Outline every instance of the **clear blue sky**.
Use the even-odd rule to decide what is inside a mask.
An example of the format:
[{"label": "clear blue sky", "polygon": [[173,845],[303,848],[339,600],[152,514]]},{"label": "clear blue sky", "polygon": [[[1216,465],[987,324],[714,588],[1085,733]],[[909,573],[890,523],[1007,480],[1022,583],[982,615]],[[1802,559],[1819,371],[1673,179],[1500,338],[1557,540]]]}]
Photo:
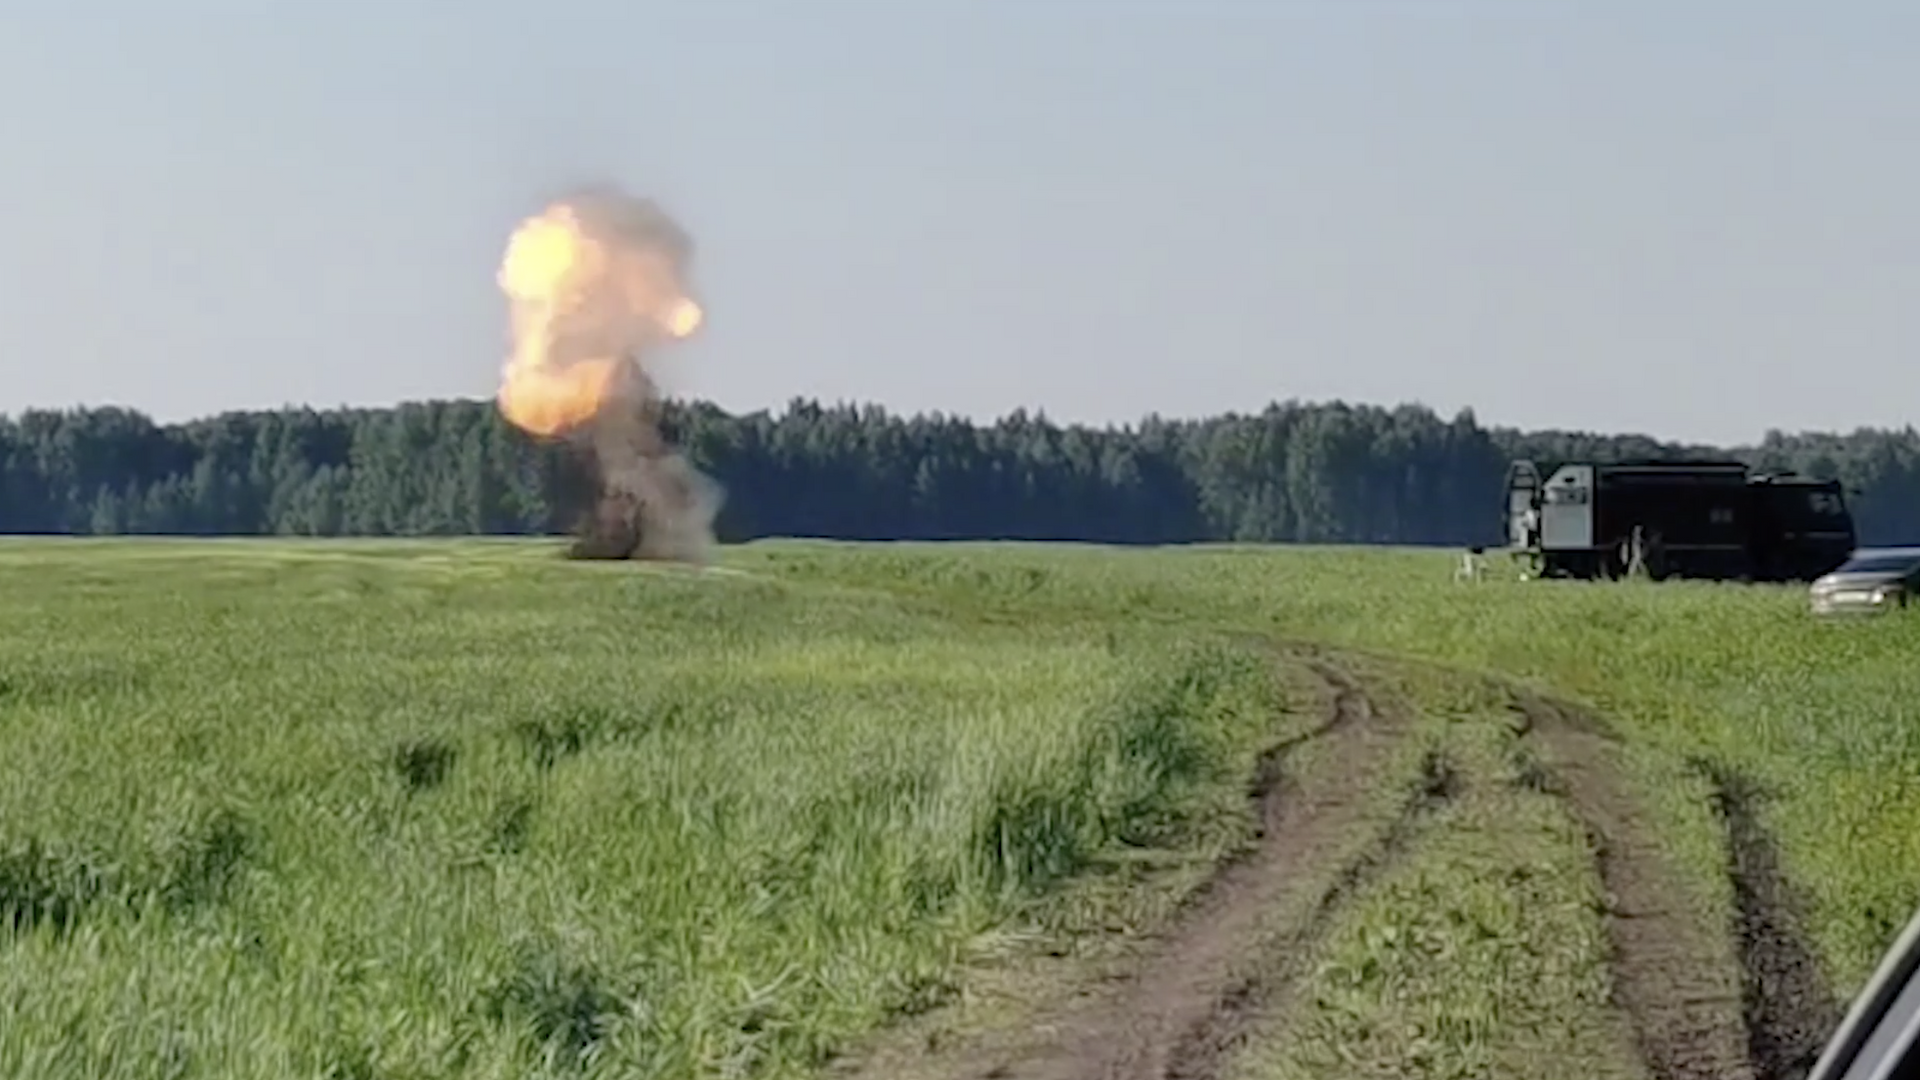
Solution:
[{"label": "clear blue sky", "polygon": [[492,279],[507,233],[549,196],[580,181],[611,180],[659,198],[693,232],[708,330],[672,357],[667,384],[741,410],[805,395],[989,417],[1022,405],[1071,421],[1214,413],[1291,397],[1475,407],[1482,420],[1744,441],[1770,428],[1906,425],[1920,408],[1920,8],[1901,2],[1398,0],[542,0],[312,0],[14,0],[0,19],[0,410],[115,402],[170,420],[231,408],[491,395],[504,346],[505,311]]}]

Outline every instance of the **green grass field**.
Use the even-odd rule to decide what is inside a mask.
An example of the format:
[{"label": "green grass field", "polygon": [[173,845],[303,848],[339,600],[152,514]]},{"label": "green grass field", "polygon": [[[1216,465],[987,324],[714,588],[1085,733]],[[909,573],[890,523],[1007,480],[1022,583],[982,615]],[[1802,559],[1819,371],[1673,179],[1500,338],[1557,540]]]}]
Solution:
[{"label": "green grass field", "polygon": [[[1752,779],[1789,875],[1809,891],[1813,939],[1839,991],[1856,985],[1920,897],[1920,738],[1912,724],[1920,625],[1815,625],[1795,589],[1449,581],[1447,552],[1221,549],[1128,552],[1063,546],[758,544],[725,552],[723,574],[565,562],[551,543],[20,541],[0,544],[0,771],[0,1076],[47,1077],[806,1076],[849,1039],[951,998],[973,963],[1028,928],[1068,937],[1144,911],[1246,837],[1246,783],[1258,751],[1302,721],[1258,637],[1307,638],[1532,679],[1599,706],[1629,738],[1647,802],[1707,894],[1725,883],[1700,778],[1709,767]],[[1374,927],[1481,860],[1470,830],[1389,878],[1331,941],[1336,957],[1364,955]],[[1464,896],[1515,933],[1585,933],[1572,918],[1592,883],[1548,873],[1540,912]],[[1448,813],[1536,821],[1543,866],[1570,850],[1548,808],[1489,797]],[[1590,948],[1533,975],[1569,1002],[1591,996]],[[1187,875],[1122,889],[1144,849]],[[1314,1073],[1305,1045],[1263,1063],[1275,1076]],[[1488,945],[1461,970],[1501,965]]]}]

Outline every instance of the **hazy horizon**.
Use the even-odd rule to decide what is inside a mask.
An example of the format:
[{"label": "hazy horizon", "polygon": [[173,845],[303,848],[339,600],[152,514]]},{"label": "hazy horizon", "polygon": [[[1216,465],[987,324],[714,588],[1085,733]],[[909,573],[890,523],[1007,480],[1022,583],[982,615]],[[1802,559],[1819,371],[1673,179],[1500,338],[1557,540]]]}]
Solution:
[{"label": "hazy horizon", "polygon": [[238,408],[368,406],[492,395],[505,351],[505,307],[492,279],[509,231],[554,194],[600,180],[657,197],[695,237],[694,281],[710,322],[668,360],[668,390],[742,413],[803,397],[990,420],[1016,409],[1096,424],[1253,411],[1286,399],[1473,411],[1484,425],[1626,433],[1724,445],[1756,442],[1765,432],[1905,427],[1920,396],[1920,254],[1920,76],[1905,59],[1920,9],[1865,1],[1840,17],[1785,3],[1523,7],[1494,0],[1015,2],[557,3],[532,11],[495,0],[450,9],[344,0],[328,8],[265,11],[225,0],[158,6],[102,0],[15,12],[0,47],[15,166],[0,176],[0,319],[9,330],[0,411],[122,404],[168,423]]}]

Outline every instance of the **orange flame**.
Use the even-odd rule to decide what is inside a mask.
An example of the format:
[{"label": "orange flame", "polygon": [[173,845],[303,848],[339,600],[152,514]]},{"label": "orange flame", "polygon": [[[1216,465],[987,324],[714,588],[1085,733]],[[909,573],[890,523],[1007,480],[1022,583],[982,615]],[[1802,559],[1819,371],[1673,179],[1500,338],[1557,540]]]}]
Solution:
[{"label": "orange flame", "polygon": [[496,399],[506,420],[535,435],[555,436],[583,427],[632,386],[628,371],[637,368],[637,354],[652,341],[686,339],[702,325],[704,313],[682,288],[675,251],[641,232],[630,235],[591,227],[588,219],[567,203],[559,203],[521,224],[510,238],[496,281],[510,301],[513,346]]}]

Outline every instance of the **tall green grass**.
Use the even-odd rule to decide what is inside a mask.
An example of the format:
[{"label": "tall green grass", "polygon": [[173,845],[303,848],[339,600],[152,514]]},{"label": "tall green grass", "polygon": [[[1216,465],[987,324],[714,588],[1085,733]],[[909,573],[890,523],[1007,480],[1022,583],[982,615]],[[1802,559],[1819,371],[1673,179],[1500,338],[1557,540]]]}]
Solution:
[{"label": "tall green grass", "polygon": [[1914,735],[1920,628],[1912,619],[1824,626],[1792,587],[1452,581],[1446,552],[1228,548],[1152,551],[1061,546],[760,544],[727,550],[725,574],[564,563],[550,547],[515,543],[21,542],[0,550],[0,985],[0,1076],[797,1076],[847,1037],[945,996],[982,934],[1067,901],[1129,844],[1218,851],[1245,825],[1241,788],[1279,705],[1265,660],[1223,635],[1307,637],[1511,673],[1584,698],[1612,713],[1647,769],[1641,790],[1700,875],[1719,873],[1690,761],[1744,773],[1772,796],[1761,810],[1793,878],[1810,893],[1816,939],[1842,992],[1860,980],[1920,895],[1920,736]]},{"label": "tall green grass", "polygon": [[1233,841],[1250,757],[1272,731],[1280,701],[1269,658],[1192,633],[1133,643],[1080,627],[984,621],[863,589],[568,563],[516,545],[18,543],[0,546],[0,590],[13,617],[0,627],[0,1076],[285,1077],[798,1075],[851,1035],[942,998],[978,936],[1071,889],[1076,875],[1123,846],[1219,847]]}]

